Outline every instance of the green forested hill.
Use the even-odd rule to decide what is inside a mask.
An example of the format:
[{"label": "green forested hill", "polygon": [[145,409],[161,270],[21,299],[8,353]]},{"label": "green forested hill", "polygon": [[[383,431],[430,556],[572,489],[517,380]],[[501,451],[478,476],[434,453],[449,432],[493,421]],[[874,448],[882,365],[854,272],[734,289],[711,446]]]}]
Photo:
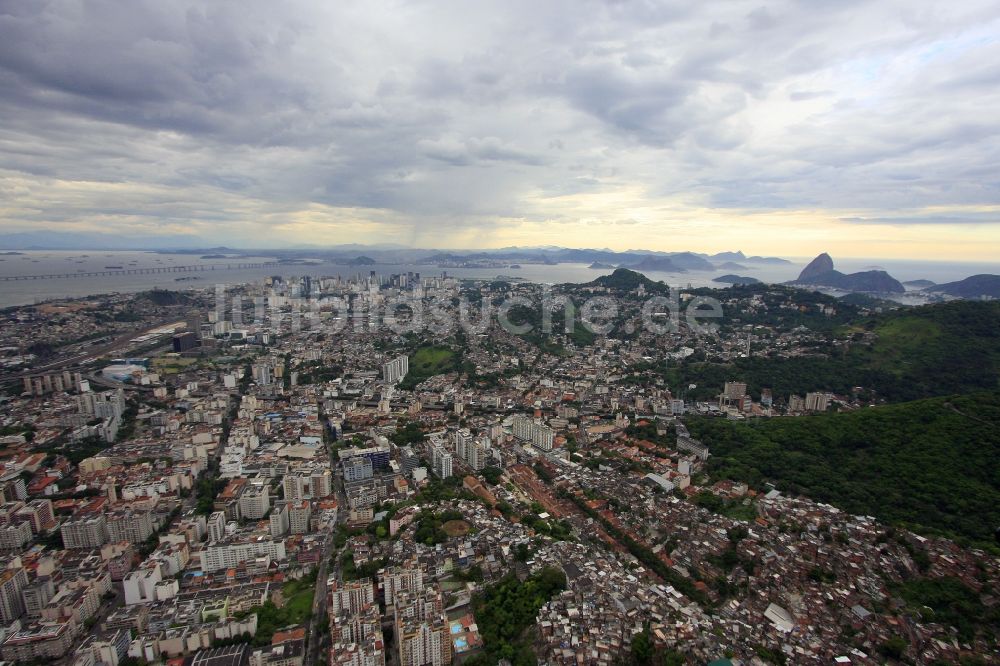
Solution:
[{"label": "green forested hill", "polygon": [[1000,378],[1000,302],[953,301],[929,306],[892,312],[868,324],[877,336],[871,348],[859,348],[853,351],[858,361],[866,367],[891,374],[900,380],[894,391],[902,397],[913,398],[964,392],[980,389],[997,389]]},{"label": "green forested hill", "polygon": [[887,522],[901,524],[926,533],[938,533],[984,543],[992,542],[1000,519],[1000,392],[986,392],[972,395],[929,399],[865,409],[857,412],[739,422],[695,417],[687,420],[692,433],[711,448],[710,472],[721,477],[745,480],[758,487],[770,480],[779,488],[830,503],[852,513],[874,515]]},{"label": "green forested hill", "polygon": [[667,368],[665,379],[673,387],[696,384],[708,391],[717,391],[727,379],[747,380],[752,395],[758,395],[761,388],[771,388],[775,395],[787,399],[789,394],[825,389],[844,394],[856,385],[875,390],[876,396],[894,402],[951,394],[1000,389],[1000,302],[955,301],[914,308],[903,309],[866,319],[858,319],[841,327],[840,336],[862,339],[866,333],[874,333],[874,342],[853,342],[846,352],[829,348],[827,356],[740,359],[730,364],[687,362]]}]

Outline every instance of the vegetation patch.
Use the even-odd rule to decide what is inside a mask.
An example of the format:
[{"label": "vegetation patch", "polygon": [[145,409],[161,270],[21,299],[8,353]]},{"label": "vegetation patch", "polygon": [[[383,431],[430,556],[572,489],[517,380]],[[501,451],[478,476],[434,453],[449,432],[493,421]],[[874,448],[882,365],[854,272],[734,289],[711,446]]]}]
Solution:
[{"label": "vegetation patch", "polygon": [[869,515],[925,533],[950,536],[990,547],[1000,518],[1000,474],[996,462],[1000,453],[1000,392],[991,392],[972,395],[930,399],[855,411],[789,419],[767,419],[744,424],[721,419],[689,418],[687,422],[692,434],[711,448],[709,471],[716,477],[745,481],[761,490],[766,482],[774,482],[780,490],[806,495],[818,501],[829,502],[851,513]]},{"label": "vegetation patch", "polygon": [[460,365],[460,356],[448,347],[438,345],[420,346],[409,358],[409,366],[407,376],[400,382],[400,388],[411,389],[427,379],[434,376],[458,370]]},{"label": "vegetation patch", "polygon": [[470,525],[464,520],[451,520],[442,524],[442,528],[449,537],[458,537],[467,535],[470,531]]},{"label": "vegetation patch", "polygon": [[[999,302],[956,301],[896,311],[869,318],[854,314],[843,320],[840,315],[828,318],[827,324],[837,324],[837,329],[827,331],[829,340],[816,348],[816,355],[787,358],[744,357],[729,363],[708,362],[696,355],[688,360],[656,370],[670,386],[698,386],[688,394],[691,399],[710,399],[724,382],[738,377],[746,381],[751,394],[758,394],[762,388],[771,388],[777,398],[821,389],[849,395],[855,386],[874,391],[874,397],[896,402],[1000,388],[1000,308]],[[791,321],[772,321],[773,315],[752,316],[741,312],[741,323],[790,326]],[[835,348],[832,342],[838,336],[849,344]],[[809,321],[808,327],[822,331],[817,322]],[[871,342],[864,341],[865,332],[874,335]],[[838,309],[849,311],[849,307],[841,304]]]},{"label": "vegetation patch", "polygon": [[511,573],[496,584],[488,587],[473,598],[473,611],[484,642],[484,652],[462,663],[467,665],[480,666],[495,664],[502,659],[506,659],[514,666],[533,666],[538,662],[531,648],[531,637],[527,635],[542,605],[567,587],[565,574],[559,569],[547,567],[521,581]]},{"label": "vegetation patch", "polygon": [[250,611],[239,613],[235,616],[239,619],[252,613],[257,615],[258,628],[251,642],[255,646],[269,646],[275,632],[289,626],[305,624],[311,617],[317,572],[315,569],[311,574],[298,580],[288,582],[281,590],[282,605],[280,607],[270,600]]},{"label": "vegetation patch", "polygon": [[924,622],[934,622],[954,627],[960,640],[965,641],[971,640],[977,633],[1000,635],[1000,608],[986,608],[977,593],[952,576],[938,578],[919,578],[908,581],[901,586],[900,594],[907,603],[908,608]]}]

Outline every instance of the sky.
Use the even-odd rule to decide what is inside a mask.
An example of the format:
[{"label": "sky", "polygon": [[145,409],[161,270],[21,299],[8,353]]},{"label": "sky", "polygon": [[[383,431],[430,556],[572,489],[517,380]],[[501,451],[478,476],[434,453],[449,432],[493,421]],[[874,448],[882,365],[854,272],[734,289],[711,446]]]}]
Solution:
[{"label": "sky", "polygon": [[151,246],[179,237],[238,247],[391,243],[422,248],[482,248],[543,245],[808,256],[824,251],[847,257],[994,260],[1000,247],[1000,14],[996,1],[835,0],[668,3],[610,1],[368,2],[315,0],[187,2],[176,0],[0,0],[0,235],[24,232],[93,233],[148,239]]}]

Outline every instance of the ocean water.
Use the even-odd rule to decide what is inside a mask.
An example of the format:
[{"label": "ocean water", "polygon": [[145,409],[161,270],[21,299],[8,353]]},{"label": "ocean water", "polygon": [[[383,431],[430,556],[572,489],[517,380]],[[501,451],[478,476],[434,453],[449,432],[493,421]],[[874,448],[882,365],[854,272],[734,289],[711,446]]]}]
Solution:
[{"label": "ocean water", "polygon": [[[285,264],[278,267],[224,270],[225,263],[257,263],[274,261],[274,257],[260,256],[252,257],[204,258],[198,255],[127,251],[25,251],[18,255],[0,255],[0,277],[79,273],[117,269],[107,267],[140,268],[203,265],[217,267],[214,271],[95,276],[8,281],[0,281],[0,306],[22,305],[53,299],[112,293],[129,293],[155,288],[184,290],[210,288],[218,284],[232,284],[256,281],[272,275],[287,277],[309,275],[314,277],[367,275],[371,269],[383,275],[413,271],[424,277],[438,276],[445,272],[452,277],[490,279],[499,275],[516,276],[528,281],[550,284],[587,282],[612,271],[590,269],[588,264],[569,263],[553,265],[521,264],[521,268],[442,268],[432,265],[398,264],[379,264],[369,267],[345,266],[319,260],[310,265]],[[957,280],[979,273],[1000,274],[1000,263],[980,263],[855,259],[835,260],[837,270],[849,272],[882,268],[901,281],[926,279],[939,283]],[[782,282],[794,279],[811,258],[792,258],[792,265],[746,265],[746,270],[674,273],[648,272],[648,277],[678,287],[721,287],[711,279],[727,272],[750,276],[766,282]]]}]

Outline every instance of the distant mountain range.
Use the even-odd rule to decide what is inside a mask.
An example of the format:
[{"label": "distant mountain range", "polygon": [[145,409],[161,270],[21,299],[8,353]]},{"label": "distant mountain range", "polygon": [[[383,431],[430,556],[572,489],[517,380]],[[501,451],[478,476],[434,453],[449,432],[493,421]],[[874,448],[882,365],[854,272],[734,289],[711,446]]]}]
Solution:
[{"label": "distant mountain range", "polygon": [[[471,252],[431,252],[415,261],[422,264],[470,264],[483,261],[504,261],[531,264],[585,263],[592,265],[626,267],[632,269],[656,272],[679,273],[690,271],[713,271],[719,269],[736,270],[731,262],[738,260],[748,264],[774,265],[779,264],[792,264],[787,260],[775,257],[747,257],[741,252],[724,252],[713,255],[685,251],[671,252],[632,250],[617,252],[605,249],[545,248],[505,248],[501,250],[486,250]],[[739,265],[739,269],[746,269],[744,265]]]},{"label": "distant mountain range", "polygon": [[[123,250],[167,252],[196,255],[259,256],[275,257],[280,261],[311,259],[328,261],[335,264],[358,266],[404,264],[474,264],[478,262],[500,262],[526,264],[583,263],[595,269],[627,268],[636,271],[671,273],[729,271],[713,281],[730,284],[749,284],[754,278],[737,273],[758,266],[791,265],[790,261],[779,257],[747,256],[741,251],[728,251],[712,254],[684,251],[670,252],[635,249],[619,252],[604,248],[568,248],[556,246],[516,247],[482,250],[449,250],[410,248],[392,244],[318,246],[310,245],[287,248],[255,248],[205,247],[203,239],[190,235],[136,236],[46,229],[0,235],[0,250]],[[974,275],[963,280],[938,285],[926,280],[913,280],[903,284],[883,270],[870,270],[847,274],[837,271],[830,256],[824,252],[811,261],[790,285],[827,287],[853,293],[884,295],[905,293],[907,287],[927,293],[966,299],[1000,298],[1000,275]]]},{"label": "distant mountain range", "polygon": [[671,257],[653,256],[647,256],[637,262],[628,264],[624,266],[631,270],[646,272],[656,272],[675,273],[686,272],[687,269],[675,264]]},{"label": "distant mountain range", "polygon": [[319,246],[309,245],[281,248],[251,248],[205,247],[204,242],[195,236],[180,235],[158,236],[132,236],[52,230],[0,234],[0,250],[125,250],[171,252],[190,254],[228,254],[250,256],[275,256],[281,258],[325,258],[335,263],[348,263],[360,255],[371,259],[376,263],[460,264],[481,261],[499,261],[536,264],[579,263],[635,267],[642,265],[645,270],[668,272],[738,270],[731,262],[767,265],[792,264],[788,260],[776,257],[745,256],[740,250],[709,254],[684,251],[670,252],[643,250],[614,251],[607,249],[583,249],[552,246],[534,247],[512,247],[482,250],[448,250],[408,248],[392,244]]}]

